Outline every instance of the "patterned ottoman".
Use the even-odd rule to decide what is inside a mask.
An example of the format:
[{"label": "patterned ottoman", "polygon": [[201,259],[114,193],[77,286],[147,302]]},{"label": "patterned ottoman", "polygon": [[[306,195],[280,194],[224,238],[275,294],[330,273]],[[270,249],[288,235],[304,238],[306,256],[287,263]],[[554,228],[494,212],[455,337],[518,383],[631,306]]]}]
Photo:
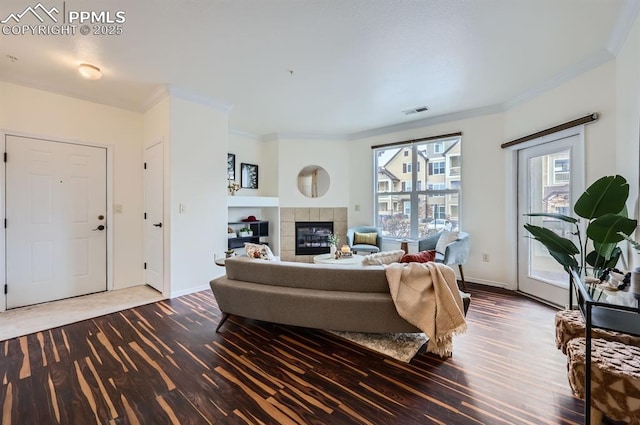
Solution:
[{"label": "patterned ottoman", "polygon": [[[567,342],[574,338],[585,336],[585,323],[582,314],[579,310],[561,310],[556,313],[555,318],[555,335],[556,347],[566,354],[566,348]],[[601,338],[606,340],[619,342],[637,347],[640,347],[640,337],[617,332],[594,328],[592,331],[592,338]]]},{"label": "patterned ottoman", "polygon": [[[591,368],[591,419],[593,424],[601,424],[602,413],[617,421],[623,421],[632,425],[640,425],[640,348],[613,341],[609,341],[602,339],[592,339]],[[567,357],[568,380],[574,394],[581,399],[585,398],[584,384],[585,374],[585,337],[571,339],[566,345]]]}]

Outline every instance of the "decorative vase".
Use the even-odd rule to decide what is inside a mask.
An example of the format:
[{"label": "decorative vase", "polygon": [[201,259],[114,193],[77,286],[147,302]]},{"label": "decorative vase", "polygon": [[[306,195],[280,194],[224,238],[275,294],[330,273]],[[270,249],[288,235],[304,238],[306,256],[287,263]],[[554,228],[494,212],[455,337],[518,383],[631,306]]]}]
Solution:
[{"label": "decorative vase", "polygon": [[330,254],[331,256],[335,256],[336,250],[337,252],[337,247],[335,245],[331,245],[330,248]]}]

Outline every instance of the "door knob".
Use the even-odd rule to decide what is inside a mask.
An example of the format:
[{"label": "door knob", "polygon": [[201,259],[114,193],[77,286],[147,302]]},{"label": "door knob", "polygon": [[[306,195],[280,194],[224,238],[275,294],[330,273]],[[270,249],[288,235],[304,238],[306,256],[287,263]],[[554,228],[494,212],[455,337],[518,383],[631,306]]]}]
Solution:
[{"label": "door knob", "polygon": [[98,225],[97,228],[91,230],[94,231],[101,231],[105,229],[105,226],[103,225]]},{"label": "door knob", "polygon": [[159,223],[153,224],[153,226],[158,227],[162,228],[160,227],[162,227],[162,223],[161,222]]}]

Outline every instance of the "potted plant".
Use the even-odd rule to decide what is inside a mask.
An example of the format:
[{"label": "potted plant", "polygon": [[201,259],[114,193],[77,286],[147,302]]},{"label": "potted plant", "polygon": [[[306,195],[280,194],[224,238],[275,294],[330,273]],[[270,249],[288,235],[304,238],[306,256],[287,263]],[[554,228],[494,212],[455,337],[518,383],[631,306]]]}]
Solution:
[{"label": "potted plant", "polygon": [[534,239],[542,243],[548,250],[551,256],[568,272],[572,269],[581,270],[586,273],[588,265],[593,272],[593,276],[599,276],[602,270],[615,267],[622,253],[617,244],[634,232],[638,221],[627,218],[626,203],[629,192],[629,186],[626,180],[621,175],[602,177],[588,187],[575,203],[574,208],[575,214],[582,218],[586,219],[586,236],[583,240],[580,230],[579,219],[561,214],[551,213],[532,213],[527,216],[541,216],[560,220],[575,225],[575,230],[571,233],[578,238],[578,246],[571,240],[563,237],[551,230],[544,227],[527,224],[523,225]]},{"label": "potted plant", "polygon": [[339,238],[336,234],[330,233],[327,237],[327,241],[329,245],[330,249],[330,254],[335,256],[335,252],[337,251],[337,245],[339,242]]},{"label": "potted plant", "polygon": [[240,229],[239,229],[238,233],[239,237],[251,237],[253,234],[252,230],[249,228],[244,227]]}]

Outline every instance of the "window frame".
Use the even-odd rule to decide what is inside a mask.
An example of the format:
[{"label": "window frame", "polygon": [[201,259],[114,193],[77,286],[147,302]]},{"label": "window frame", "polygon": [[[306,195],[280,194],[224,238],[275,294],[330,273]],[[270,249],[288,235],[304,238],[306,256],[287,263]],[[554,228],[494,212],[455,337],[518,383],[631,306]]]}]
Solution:
[{"label": "window frame", "polygon": [[[383,237],[396,238],[401,237],[415,239],[425,237],[429,232],[424,224],[436,218],[455,220],[458,232],[461,228],[462,188],[463,161],[462,156],[462,137],[459,133],[436,138],[419,139],[401,143],[395,143],[372,147],[375,171],[374,176],[374,205],[379,205],[382,197],[393,204],[391,211],[382,212],[377,209],[373,210],[373,222],[383,230],[383,221],[396,216],[401,220],[409,220],[409,225],[404,224],[399,232],[404,234],[382,233]],[[411,170],[411,184],[405,184],[406,179],[402,179],[402,183],[391,192],[377,192],[377,185],[380,175],[379,171],[390,163],[390,159],[385,159],[381,163],[385,150],[397,150],[393,155],[398,156],[406,171]],[[454,175],[449,174],[449,158],[456,156],[458,172]],[[427,163],[425,176],[426,182],[420,175],[420,161]],[[424,146],[439,143],[443,147],[442,152],[430,153],[436,149]],[[443,201],[436,204],[430,204],[429,199],[434,197],[441,197]],[[429,183],[430,176],[436,176],[440,179],[444,178],[444,182],[438,181]],[[457,217],[453,217],[450,213],[453,205],[457,211]],[[453,180],[457,182],[457,188],[447,188]],[[441,204],[442,208],[436,212],[431,206]],[[407,217],[407,201],[411,207],[409,217]],[[404,166],[409,157],[411,161],[411,167]],[[429,189],[430,185],[437,185],[438,189]],[[393,174],[393,168],[386,171]],[[436,169],[430,164],[437,164]],[[437,174],[428,173],[436,170]],[[459,147],[453,150],[457,143]]]}]

